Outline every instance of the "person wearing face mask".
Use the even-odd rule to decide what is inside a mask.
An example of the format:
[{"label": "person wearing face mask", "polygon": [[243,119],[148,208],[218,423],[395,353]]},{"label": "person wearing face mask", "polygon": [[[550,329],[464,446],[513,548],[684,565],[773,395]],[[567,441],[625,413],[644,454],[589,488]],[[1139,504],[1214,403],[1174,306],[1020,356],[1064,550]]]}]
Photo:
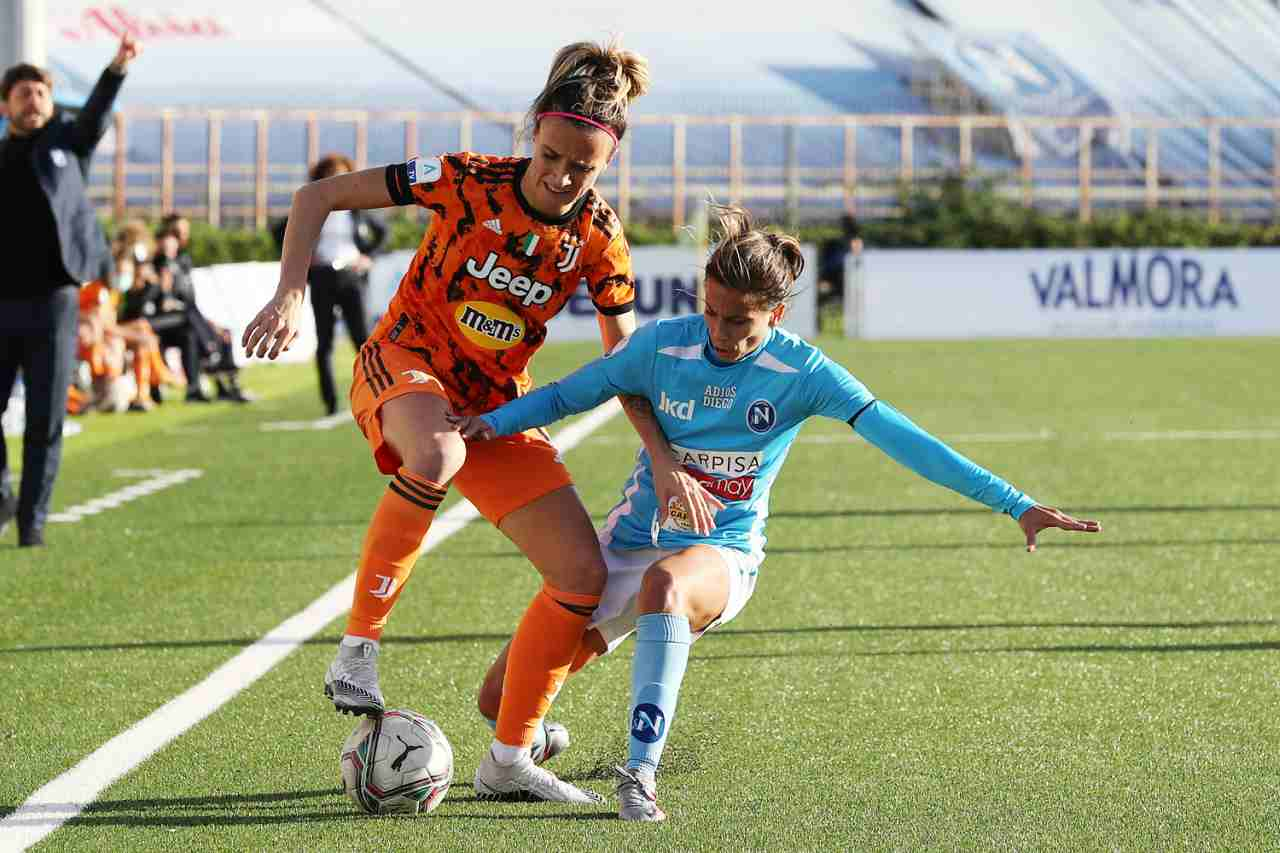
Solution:
[{"label": "person wearing face mask", "polygon": [[43,546],[45,524],[61,457],[62,428],[75,359],[78,316],[77,286],[98,277],[107,257],[107,248],[87,194],[90,158],[106,130],[109,112],[129,66],[141,50],[132,36],[125,34],[114,57],[75,119],[57,112],[52,101],[52,77],[46,70],[24,63],[8,68],[0,80],[0,96],[9,125],[0,143],[0,186],[5,187],[0,209],[0,233],[23,251],[14,252],[0,288],[0,407],[6,405],[20,369],[23,375],[26,408],[21,489],[15,496],[4,441],[0,435],[0,531],[17,516],[19,546]]},{"label": "person wearing face mask", "polygon": [[[525,799],[596,804],[602,797],[560,779],[537,765],[557,748],[544,721],[602,592],[605,572],[589,517],[554,446],[539,432],[466,444],[445,420],[449,412],[479,413],[521,395],[532,385],[526,366],[547,335],[547,322],[566,305],[584,279],[598,314],[602,343],[608,349],[634,329],[634,284],[628,245],[617,217],[594,187],[627,129],[628,104],[649,88],[646,60],[617,46],[580,42],[561,48],[527,118],[533,144],[530,158],[451,153],[335,176],[305,184],[295,194],[283,243],[281,278],[276,295],[247,327],[242,342],[251,355],[276,357],[296,338],[311,254],[330,212],[416,204],[432,211],[431,224],[389,307],[359,352],[351,392],[352,410],[381,472],[392,477],[376,509],[361,552],[351,615],[323,684],[339,711],[378,716],[385,708],[376,666],[380,636],[451,484],[522,550],[541,575],[544,584],[526,610],[511,645],[505,691],[494,723],[496,736],[475,772],[474,787],[480,799]],[[667,454],[665,441],[651,416],[634,422],[647,443]],[[697,481],[675,477],[664,484],[702,507]]]},{"label": "person wearing face mask", "polygon": [[[655,410],[677,461],[724,502],[709,535],[694,529],[682,504],[661,500],[652,485],[664,461],[643,453],[598,538],[609,571],[604,595],[572,669],[614,649],[634,631],[628,761],[616,769],[621,819],[654,822],[666,819],[656,800],[656,773],[672,723],[693,640],[738,615],[753,595],[764,554],[770,490],[804,421],[817,415],[845,422],[864,439],[913,472],[1010,517],[1020,527],[1028,551],[1035,551],[1037,534],[1048,528],[1085,532],[1101,531],[1097,521],[1078,520],[1036,501],[926,433],[817,348],[778,327],[805,262],[797,239],[756,228],[742,208],[719,208],[721,235],[706,264],[703,314],[647,324],[603,358],[488,414],[451,419],[464,438],[488,439],[546,425],[619,394],[639,395]],[[490,669],[480,695],[482,713],[503,695],[504,652]]]}]

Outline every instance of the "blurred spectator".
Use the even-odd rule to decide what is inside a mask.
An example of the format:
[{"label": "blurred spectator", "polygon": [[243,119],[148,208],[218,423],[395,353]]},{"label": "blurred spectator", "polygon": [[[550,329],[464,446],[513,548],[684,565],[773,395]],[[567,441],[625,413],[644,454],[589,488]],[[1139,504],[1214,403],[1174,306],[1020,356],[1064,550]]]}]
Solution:
[{"label": "blurred spectator", "polygon": [[[371,261],[369,256],[380,248],[386,237],[386,227],[368,211],[331,211],[325,222],[313,254],[308,276],[317,337],[316,357],[321,396],[327,415],[335,414],[337,410],[336,389],[331,360],[334,343],[336,312],[340,311],[344,325],[356,350],[360,349],[368,335],[366,315],[365,294]],[[314,181],[354,171],[354,162],[340,154],[329,154],[319,160],[310,170],[310,179]],[[287,220],[276,226],[277,241],[282,244]]]},{"label": "blurred spectator", "polygon": [[51,75],[46,70],[24,63],[7,68],[0,83],[0,95],[8,121],[6,134],[0,141],[1,232],[9,248],[4,282],[0,287],[0,406],[6,407],[20,369],[24,375],[25,409],[22,480],[19,496],[14,495],[4,440],[0,432],[0,531],[17,516],[20,547],[44,545],[44,528],[60,462],[65,411],[75,363],[78,317],[78,284],[99,277],[108,259],[107,247],[87,194],[90,158],[107,128],[108,116],[128,67],[140,50],[132,35],[124,36],[110,65],[100,76],[82,110],[74,119],[54,110]]},{"label": "blurred spectator", "polygon": [[157,233],[157,250],[153,264],[161,282],[161,289],[184,303],[188,323],[194,334],[202,368],[214,378],[218,399],[244,403],[250,402],[252,397],[241,389],[238,379],[238,368],[235,362],[231,334],[227,329],[209,321],[199,309],[191,275],[192,267],[191,257],[185,250],[184,238],[189,245],[190,229],[188,220],[175,214],[170,214],[163,219]]},{"label": "blurred spectator", "polygon": [[856,262],[860,261],[864,246],[859,223],[854,215],[847,213],[841,217],[841,236],[823,242],[819,249],[818,278],[818,302],[820,327],[825,306],[843,306],[846,261],[852,258]]},{"label": "blurred spectator", "polygon": [[[115,270],[110,283],[100,280],[90,283],[81,290],[81,358],[89,363],[93,381],[91,404],[100,409],[115,410],[120,409],[120,395],[115,386],[127,360],[131,360],[135,387],[130,399],[124,400],[130,411],[146,411],[153,407],[152,390],[162,385],[176,385],[178,381],[164,362],[159,340],[149,323],[142,317],[121,323],[117,318],[124,293],[132,289],[135,281],[155,277],[146,260],[153,250],[145,223],[134,221],[121,228],[113,245],[112,254]],[[98,336],[87,338],[84,330],[86,323]]]}]

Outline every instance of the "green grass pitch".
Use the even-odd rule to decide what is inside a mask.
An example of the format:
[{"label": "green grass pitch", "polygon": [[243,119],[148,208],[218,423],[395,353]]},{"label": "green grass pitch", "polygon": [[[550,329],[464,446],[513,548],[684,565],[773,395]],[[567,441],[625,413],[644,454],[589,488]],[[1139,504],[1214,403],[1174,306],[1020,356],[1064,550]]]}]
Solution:
[{"label": "green grass pitch", "polygon": [[[390,623],[381,666],[390,705],[414,708],[439,721],[457,753],[455,785],[437,813],[417,820],[361,817],[338,789],[338,748],[354,724],[323,700],[320,680],[343,626],[339,619],[238,696],[104,791],[94,805],[41,842],[40,850],[951,850],[1274,850],[1280,843],[1280,733],[1276,720],[1280,652],[1280,340],[865,343],[824,339],[826,351],[920,424],[1042,501],[1105,524],[1094,538],[1048,531],[1037,554],[1026,554],[1016,525],[904,471],[833,422],[806,425],[774,490],[767,559],[754,600],[735,622],[695,644],[659,787],[667,824],[624,825],[606,808],[477,803],[469,782],[490,734],[474,710],[475,686],[538,585],[536,575],[501,534],[477,522],[422,559]],[[311,365],[252,368],[246,382],[265,396],[252,407],[166,405],[150,416],[92,416],[67,444],[55,512],[129,485],[114,470],[201,468],[204,476],[47,532],[50,548],[19,552],[10,529],[0,550],[0,815],[229,659],[353,571],[365,526],[384,485],[356,429],[262,432],[263,422],[320,417]],[[631,645],[569,680],[552,714],[570,727],[574,744],[552,769],[612,798],[608,767],[625,759]],[[588,508],[603,519],[630,468],[636,441],[620,416],[566,455]],[[548,346],[534,365],[537,379],[555,379],[599,350],[584,344]]]}]

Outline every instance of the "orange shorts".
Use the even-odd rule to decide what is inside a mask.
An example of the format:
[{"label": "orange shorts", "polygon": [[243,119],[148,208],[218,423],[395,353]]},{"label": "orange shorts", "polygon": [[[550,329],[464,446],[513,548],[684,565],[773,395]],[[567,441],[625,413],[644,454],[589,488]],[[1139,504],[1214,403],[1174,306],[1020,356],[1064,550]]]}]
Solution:
[{"label": "orange shorts", "polygon": [[[466,461],[451,483],[495,526],[507,515],[558,489],[573,484],[569,472],[545,432],[540,429],[488,441],[468,442]],[[381,428],[381,407],[388,401],[410,393],[430,393],[456,405],[444,384],[427,370],[424,360],[413,352],[386,340],[369,339],[360,351],[355,362],[350,395],[353,415],[373,451],[375,463],[382,474],[392,475],[403,462],[385,440]]]}]

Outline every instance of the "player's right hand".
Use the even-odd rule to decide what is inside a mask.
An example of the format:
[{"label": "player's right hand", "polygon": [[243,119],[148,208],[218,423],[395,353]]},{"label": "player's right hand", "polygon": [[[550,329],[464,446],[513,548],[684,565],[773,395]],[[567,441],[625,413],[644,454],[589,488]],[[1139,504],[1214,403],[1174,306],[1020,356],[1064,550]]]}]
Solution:
[{"label": "player's right hand", "polygon": [[278,293],[255,317],[246,328],[241,341],[247,357],[266,357],[273,360],[290,347],[298,334],[300,310],[303,302],[303,290],[299,288]]}]

